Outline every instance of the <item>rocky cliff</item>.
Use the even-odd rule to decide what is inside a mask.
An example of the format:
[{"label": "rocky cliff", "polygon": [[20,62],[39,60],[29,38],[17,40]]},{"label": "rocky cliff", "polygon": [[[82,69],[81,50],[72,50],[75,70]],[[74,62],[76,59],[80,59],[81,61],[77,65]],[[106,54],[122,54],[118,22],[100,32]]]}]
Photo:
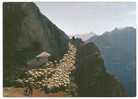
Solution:
[{"label": "rocky cliff", "polygon": [[5,83],[4,84],[10,79],[14,79],[16,78],[15,74],[18,74],[17,70],[27,63],[26,62],[35,56],[43,51],[45,51],[49,52],[52,56],[52,57],[57,59],[62,57],[62,56],[65,52],[67,48],[68,40],[69,39],[67,35],[54,24],[46,17],[43,15],[42,14],[34,3],[4,3],[3,6],[3,24],[4,28],[3,29],[4,33],[3,34],[4,46],[3,51],[4,49],[4,79]]}]

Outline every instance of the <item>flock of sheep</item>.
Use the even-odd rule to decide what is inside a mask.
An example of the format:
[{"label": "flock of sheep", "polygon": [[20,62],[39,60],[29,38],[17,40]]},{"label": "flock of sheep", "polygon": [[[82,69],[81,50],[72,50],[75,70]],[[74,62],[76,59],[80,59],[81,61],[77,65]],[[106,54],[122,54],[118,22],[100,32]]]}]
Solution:
[{"label": "flock of sheep", "polygon": [[25,73],[26,76],[22,79],[18,79],[18,82],[22,83],[24,86],[28,86],[32,88],[43,89],[53,89],[58,88],[56,89],[61,88],[67,88],[71,81],[70,78],[70,74],[71,74],[74,69],[75,71],[75,63],[76,53],[77,49],[76,48],[73,44],[69,42],[69,49],[66,55],[65,53],[63,57],[58,63],[56,60],[53,62],[48,62],[46,68],[40,69],[32,69],[26,72]]}]

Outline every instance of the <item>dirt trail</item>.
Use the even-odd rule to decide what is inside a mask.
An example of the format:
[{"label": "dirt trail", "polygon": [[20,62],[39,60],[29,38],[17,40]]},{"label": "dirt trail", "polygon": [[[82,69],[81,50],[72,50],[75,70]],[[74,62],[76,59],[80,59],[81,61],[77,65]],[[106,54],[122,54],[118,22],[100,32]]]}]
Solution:
[{"label": "dirt trail", "polygon": [[[3,96],[6,97],[26,97],[24,94],[24,88],[17,88],[11,87],[7,87],[3,89]],[[52,93],[45,94],[44,92],[39,90],[33,89],[33,92],[32,97],[64,97],[65,95],[65,93],[64,92]]]}]

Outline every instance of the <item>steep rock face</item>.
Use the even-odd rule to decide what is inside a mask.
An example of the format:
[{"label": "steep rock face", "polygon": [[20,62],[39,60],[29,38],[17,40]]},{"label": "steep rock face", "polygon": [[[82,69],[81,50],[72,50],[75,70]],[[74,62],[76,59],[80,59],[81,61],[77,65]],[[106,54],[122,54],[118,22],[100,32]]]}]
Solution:
[{"label": "steep rock face", "polygon": [[76,77],[76,83],[77,83],[79,88],[78,89],[79,96],[87,96],[85,97],[92,96],[124,96],[124,91],[119,81],[117,80],[112,76],[107,73],[104,67],[104,63],[99,51],[97,47],[92,43],[87,43],[89,44],[81,44],[78,50],[77,57],[76,66],[77,64]]},{"label": "steep rock face", "polygon": [[[108,72],[109,72],[116,76],[123,84],[126,90],[127,90],[128,96],[135,96],[136,94],[136,83],[135,85],[136,79],[136,29],[132,27],[124,27],[126,28],[118,29],[117,28],[110,32],[106,32],[102,35],[95,39],[95,41],[93,38],[93,41],[99,49],[103,57],[105,64],[106,69],[107,67]],[[92,38],[91,39],[92,41]]]},{"label": "steep rock face", "polygon": [[4,52],[4,83],[5,85],[7,81],[10,81],[9,78],[12,79],[16,79],[16,74],[18,77],[18,69],[22,68],[23,64],[24,66],[26,62],[38,54],[43,51],[45,51],[49,52],[52,56],[52,57],[57,59],[61,58],[64,53],[66,52],[68,41],[69,38],[64,33],[64,32],[54,25],[48,18],[41,14],[39,10],[35,4],[33,3],[4,3],[3,6],[3,28],[4,34],[3,32],[4,44],[3,48]]}]

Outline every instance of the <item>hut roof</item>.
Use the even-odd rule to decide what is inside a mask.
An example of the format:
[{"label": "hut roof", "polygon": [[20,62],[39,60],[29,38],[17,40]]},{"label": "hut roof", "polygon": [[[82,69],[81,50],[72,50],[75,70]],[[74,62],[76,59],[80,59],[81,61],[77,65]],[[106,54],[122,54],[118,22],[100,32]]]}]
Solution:
[{"label": "hut roof", "polygon": [[36,56],[37,58],[42,57],[47,57],[52,56],[47,52],[45,51]]}]

